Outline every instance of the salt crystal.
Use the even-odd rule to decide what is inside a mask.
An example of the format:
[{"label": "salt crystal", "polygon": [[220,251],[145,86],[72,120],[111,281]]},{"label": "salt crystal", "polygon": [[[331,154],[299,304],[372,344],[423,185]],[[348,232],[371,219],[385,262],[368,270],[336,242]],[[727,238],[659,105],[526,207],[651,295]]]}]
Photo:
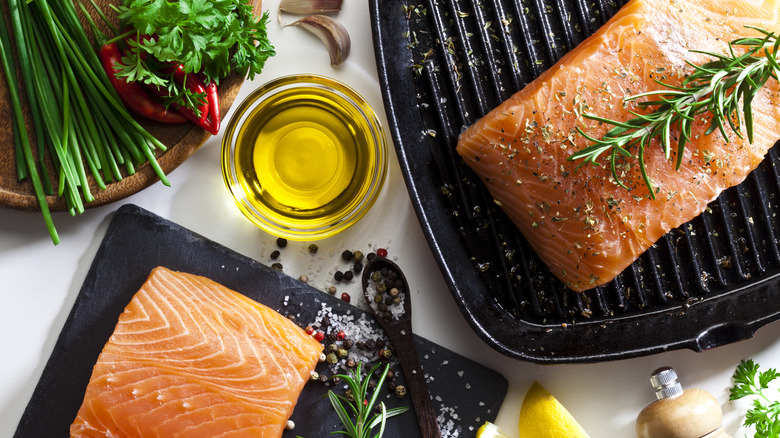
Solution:
[{"label": "salt crystal", "polygon": [[464,371],[460,370],[462,371],[458,371],[457,373],[459,377],[463,377],[464,373]]}]

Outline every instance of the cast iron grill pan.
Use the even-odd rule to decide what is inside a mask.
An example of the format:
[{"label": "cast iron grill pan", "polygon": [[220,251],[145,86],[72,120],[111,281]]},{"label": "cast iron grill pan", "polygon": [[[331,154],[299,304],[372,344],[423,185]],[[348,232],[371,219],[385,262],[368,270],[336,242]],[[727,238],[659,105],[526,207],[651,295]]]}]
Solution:
[{"label": "cast iron grill pan", "polygon": [[701,216],[667,234],[611,283],[584,293],[570,291],[550,273],[511,222],[494,203],[488,191],[454,151],[460,131],[519,90],[602,25],[628,1],[592,0],[531,0],[439,1],[371,0],[371,10],[378,69],[391,132],[410,196],[429,244],[458,305],[473,329],[492,347],[509,356],[541,363],[588,362],[625,358],[685,347],[699,351],[751,337],[756,329],[778,318],[780,303],[776,293],[780,270],[778,207],[780,184],[777,147],[772,149],[763,163],[740,185],[722,193]]}]

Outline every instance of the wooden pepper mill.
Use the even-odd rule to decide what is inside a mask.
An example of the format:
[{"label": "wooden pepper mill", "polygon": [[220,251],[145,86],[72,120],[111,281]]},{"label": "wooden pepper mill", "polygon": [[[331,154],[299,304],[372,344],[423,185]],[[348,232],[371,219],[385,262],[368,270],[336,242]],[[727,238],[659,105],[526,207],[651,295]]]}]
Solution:
[{"label": "wooden pepper mill", "polygon": [[722,413],[719,403],[711,394],[703,390],[695,388],[684,390],[678,381],[676,371],[669,367],[663,367],[654,371],[649,379],[654,387],[657,400],[646,407],[639,413],[636,423],[636,430],[638,438],[731,438],[724,430],[722,424]]}]

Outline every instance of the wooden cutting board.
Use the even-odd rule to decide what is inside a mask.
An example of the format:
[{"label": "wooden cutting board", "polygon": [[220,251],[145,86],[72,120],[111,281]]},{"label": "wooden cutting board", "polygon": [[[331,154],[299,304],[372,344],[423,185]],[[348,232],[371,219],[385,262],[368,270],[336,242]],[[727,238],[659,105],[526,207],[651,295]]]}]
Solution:
[{"label": "wooden cutting board", "polygon": [[[17,178],[13,136],[13,113],[5,76],[0,67],[0,206],[24,210],[39,210],[38,202],[29,179],[19,182]],[[210,136],[208,132],[190,123],[178,125],[163,124],[138,117],[137,119],[146,129],[167,146],[169,150],[157,153],[157,159],[163,171],[167,174],[180,165],[196,151]],[[148,164],[144,164],[132,175],[123,174],[124,178],[120,181],[108,184],[105,190],[100,190],[93,178],[89,175],[90,189],[96,200],[85,205],[86,208],[102,205],[124,198],[145,188],[158,181],[156,174]],[[221,112],[223,117],[234,101],[244,80],[244,75],[234,73],[221,81],[219,88],[219,97]],[[67,205],[63,199],[50,195],[46,200],[53,211],[64,211]],[[101,9],[108,14],[112,11],[109,4],[120,4],[123,0],[95,0]],[[256,14],[261,14],[262,0],[251,0]],[[2,2],[4,18],[8,17],[7,2]],[[27,114],[28,132],[33,133],[29,115]],[[51,169],[51,162],[47,159],[47,166]],[[91,37],[91,31],[87,30],[87,35]]]}]

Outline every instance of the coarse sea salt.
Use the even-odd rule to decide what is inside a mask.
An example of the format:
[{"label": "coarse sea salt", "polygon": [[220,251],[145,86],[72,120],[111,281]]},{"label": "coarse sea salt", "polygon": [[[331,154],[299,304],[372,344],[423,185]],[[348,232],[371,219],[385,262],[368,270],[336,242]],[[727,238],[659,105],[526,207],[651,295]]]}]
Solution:
[{"label": "coarse sea salt", "polygon": [[[315,328],[323,328],[322,323],[324,318],[328,319],[332,331],[344,331],[346,338],[353,340],[355,343],[373,340],[378,347],[388,343],[386,335],[381,329],[375,328],[368,316],[362,312],[357,319],[350,310],[342,314],[333,312],[333,308],[323,302],[311,326]],[[357,348],[353,348],[349,350],[348,356],[339,360],[335,363],[330,365],[331,372],[336,373],[343,373],[347,368],[346,363],[349,358],[364,365],[364,368],[370,368],[369,364],[376,360],[376,355],[374,350],[370,351],[364,351]]]},{"label": "coarse sea salt", "polygon": [[439,424],[442,438],[454,438],[459,437],[462,430],[462,425],[459,424],[459,417],[457,413],[457,406],[451,407],[441,404],[439,408],[440,414],[436,417]]}]

